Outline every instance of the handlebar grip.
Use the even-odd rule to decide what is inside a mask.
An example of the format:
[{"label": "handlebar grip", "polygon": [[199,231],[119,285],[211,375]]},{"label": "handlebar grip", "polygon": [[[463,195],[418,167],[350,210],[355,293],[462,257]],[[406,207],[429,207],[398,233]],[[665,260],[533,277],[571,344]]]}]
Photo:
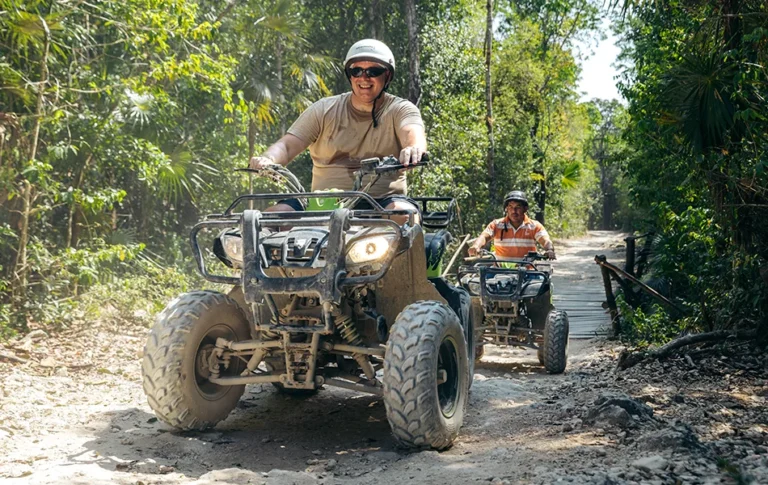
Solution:
[{"label": "handlebar grip", "polygon": [[375,174],[380,174],[404,169],[406,170],[415,168],[422,167],[429,165],[430,159],[429,153],[425,152],[422,156],[421,161],[417,163],[405,166],[399,163],[393,164],[380,165],[374,169]]}]

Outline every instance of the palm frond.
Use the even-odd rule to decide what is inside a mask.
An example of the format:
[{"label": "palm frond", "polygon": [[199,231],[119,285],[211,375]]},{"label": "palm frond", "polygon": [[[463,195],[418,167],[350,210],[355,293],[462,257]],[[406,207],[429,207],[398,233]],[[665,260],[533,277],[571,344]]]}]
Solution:
[{"label": "palm frond", "polygon": [[14,69],[9,63],[5,62],[0,57],[0,90],[4,93],[18,98],[23,104],[28,106],[33,104],[35,99],[35,93],[27,88],[28,84],[24,81],[24,77],[21,72]]},{"label": "palm frond", "polygon": [[566,166],[564,170],[563,174],[561,178],[561,183],[563,187],[568,189],[572,189],[576,188],[581,178],[581,163],[577,161],[573,161]]},{"label": "palm frond", "polygon": [[274,107],[270,100],[266,100],[263,102],[258,104],[254,110],[254,114],[257,122],[260,127],[267,125],[271,125],[275,123],[275,118],[273,113]]},{"label": "palm frond", "polygon": [[733,77],[734,64],[723,62],[721,52],[710,52],[687,54],[680,65],[672,69],[664,79],[665,91],[662,95],[662,104],[669,107],[665,122],[678,125],[687,140],[698,153],[714,148],[721,147],[725,144],[728,131],[733,127],[735,108],[729,92],[729,83]]},{"label": "palm frond", "polygon": [[128,118],[135,124],[143,125],[149,123],[150,116],[154,103],[154,98],[150,93],[141,94],[129,89],[125,89],[126,100],[128,107]]}]

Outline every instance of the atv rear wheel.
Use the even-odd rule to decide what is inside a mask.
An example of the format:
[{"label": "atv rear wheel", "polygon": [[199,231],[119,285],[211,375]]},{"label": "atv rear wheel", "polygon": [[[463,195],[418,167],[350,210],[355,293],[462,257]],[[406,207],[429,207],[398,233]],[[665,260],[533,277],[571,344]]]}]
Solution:
[{"label": "atv rear wheel", "polygon": [[542,350],[543,364],[548,373],[557,374],[564,372],[566,367],[569,341],[569,324],[568,317],[566,312],[553,310],[547,316],[543,337],[543,341],[541,345]]},{"label": "atv rear wheel", "polygon": [[[146,343],[142,364],[143,386],[149,404],[159,419],[173,427],[184,430],[200,430],[212,427],[218,422],[226,418],[235,407],[246,386],[222,386],[208,382],[209,372],[208,359],[215,346],[216,339],[220,337],[234,341],[248,340],[250,333],[248,320],[237,302],[223,294],[210,291],[198,291],[182,295],[173,301],[159,314]],[[232,358],[228,369],[221,368],[221,376],[237,376],[246,367],[240,359]]]},{"label": "atv rear wheel", "polygon": [[442,303],[431,301],[420,301],[407,306],[398,316],[391,329],[384,365],[384,399],[389,423],[396,439],[405,446],[421,448],[429,447],[440,450],[450,447],[456,438],[462,424],[468,396],[468,353],[463,330],[455,313]]}]

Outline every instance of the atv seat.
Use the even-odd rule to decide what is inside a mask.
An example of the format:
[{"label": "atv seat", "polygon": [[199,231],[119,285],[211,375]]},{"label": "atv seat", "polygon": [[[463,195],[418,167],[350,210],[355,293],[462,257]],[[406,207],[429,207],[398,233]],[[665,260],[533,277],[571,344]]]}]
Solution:
[{"label": "atv seat", "polygon": [[424,239],[427,267],[427,273],[428,277],[436,277],[441,275],[442,271],[442,263],[444,255],[448,245],[452,239],[451,234],[446,230],[442,229],[434,233],[424,234]]}]

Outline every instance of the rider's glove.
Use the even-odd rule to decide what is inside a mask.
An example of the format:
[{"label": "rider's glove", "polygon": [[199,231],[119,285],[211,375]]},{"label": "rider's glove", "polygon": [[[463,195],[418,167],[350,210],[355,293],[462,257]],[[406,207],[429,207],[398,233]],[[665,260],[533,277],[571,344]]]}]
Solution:
[{"label": "rider's glove", "polygon": [[555,260],[557,259],[555,253],[556,252],[552,249],[548,250],[546,250],[546,254],[548,259],[551,260]]}]

